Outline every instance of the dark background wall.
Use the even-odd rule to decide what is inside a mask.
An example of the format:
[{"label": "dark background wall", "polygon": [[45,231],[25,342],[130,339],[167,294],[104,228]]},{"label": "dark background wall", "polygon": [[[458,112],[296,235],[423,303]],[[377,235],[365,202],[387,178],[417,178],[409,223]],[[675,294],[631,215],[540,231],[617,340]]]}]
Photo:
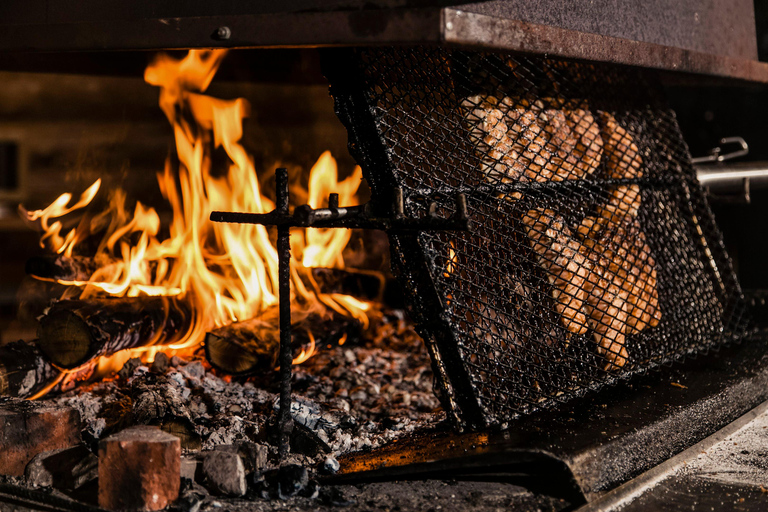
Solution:
[{"label": "dark background wall", "polygon": [[[683,134],[693,156],[705,155],[723,136],[742,136],[749,144],[750,154],[742,160],[768,162],[768,86],[740,85],[719,85],[704,87],[687,85],[666,87],[669,101],[676,111]],[[751,204],[736,204],[712,203],[728,249],[735,261],[742,286],[746,289],[768,288],[768,191],[753,191]],[[768,0],[754,0],[759,59],[768,63]]]}]

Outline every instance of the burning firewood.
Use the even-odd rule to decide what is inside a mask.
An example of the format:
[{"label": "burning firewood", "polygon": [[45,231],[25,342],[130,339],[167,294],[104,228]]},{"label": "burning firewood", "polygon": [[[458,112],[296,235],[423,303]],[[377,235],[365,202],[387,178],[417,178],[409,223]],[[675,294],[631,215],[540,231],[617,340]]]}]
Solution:
[{"label": "burning firewood", "polygon": [[100,355],[109,355],[124,349],[172,343],[182,339],[194,322],[194,315],[189,303],[183,299],[161,296],[143,297],[99,298],[79,300],[62,300],[54,303],[40,319],[37,344],[53,363],[62,368],[75,368]]},{"label": "burning firewood", "polygon": [[[205,349],[207,361],[214,367],[231,375],[249,375],[261,371],[269,371],[278,366],[279,345],[278,308],[274,306],[258,317],[224,326],[208,333],[205,338]],[[292,328],[292,344],[294,351],[294,360],[308,357],[314,350],[315,346],[321,347],[325,345],[343,343],[349,339],[358,336],[362,325],[355,319],[329,310],[323,313],[311,313],[304,315],[294,314]]]},{"label": "burning firewood", "polygon": [[25,398],[33,395],[55,379],[57,373],[37,347],[18,340],[0,347],[0,396],[11,396]]},{"label": "burning firewood", "polygon": [[25,270],[28,275],[40,278],[69,281],[88,281],[91,277],[101,265],[95,259],[81,256],[74,256],[70,257],[63,255],[46,255],[32,257],[28,259],[25,266]]},{"label": "burning firewood", "polygon": [[[387,278],[380,272],[368,270],[349,268],[342,269],[334,268],[312,267],[306,269],[307,279],[311,278],[318,285],[318,291],[322,293],[334,293],[350,295],[361,300],[385,301],[389,298],[398,301],[397,282],[392,278]],[[97,270],[116,264],[118,260],[97,260],[93,258],[82,256],[46,255],[33,257],[27,260],[25,270],[28,275],[38,278],[69,282],[75,281],[84,282],[89,281]]]}]

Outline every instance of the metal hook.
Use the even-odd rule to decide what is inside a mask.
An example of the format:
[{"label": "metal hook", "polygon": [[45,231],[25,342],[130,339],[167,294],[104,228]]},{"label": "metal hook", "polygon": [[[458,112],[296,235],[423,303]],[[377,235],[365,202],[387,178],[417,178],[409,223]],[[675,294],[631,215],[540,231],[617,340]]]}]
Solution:
[{"label": "metal hook", "polygon": [[[710,162],[721,162],[748,155],[749,149],[747,142],[740,136],[722,138],[719,142],[720,145],[710,150],[710,154],[702,157],[692,158],[691,162],[695,164]],[[727,144],[738,144],[741,149],[733,151],[729,153],[723,153],[723,146]]]}]

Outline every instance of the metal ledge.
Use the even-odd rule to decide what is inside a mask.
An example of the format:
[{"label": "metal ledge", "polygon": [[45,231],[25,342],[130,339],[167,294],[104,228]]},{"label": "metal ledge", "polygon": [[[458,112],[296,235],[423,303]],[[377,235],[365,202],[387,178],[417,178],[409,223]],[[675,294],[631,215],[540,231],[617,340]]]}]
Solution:
[{"label": "metal ledge", "polygon": [[758,337],[663,370],[654,372],[598,394],[569,403],[566,408],[542,413],[512,424],[503,432],[454,434],[448,431],[428,433],[395,443],[369,453],[353,454],[342,459],[342,474],[332,479],[339,483],[361,482],[374,480],[437,477],[461,479],[482,476],[518,481],[522,474],[528,482],[544,481],[548,485],[547,494],[566,497],[572,503],[594,500],[615,487],[661,463],[717,431],[768,399],[768,334],[764,333]]},{"label": "metal ledge", "polygon": [[539,25],[518,21],[468,13],[452,9],[444,9],[443,39],[444,43],[476,48],[489,48],[628,65],[661,70],[692,73],[768,84],[768,63],[700,52],[650,43],[570,30],[548,25]]},{"label": "metal ledge", "polygon": [[[744,58],[706,53],[675,47],[579,31],[552,25],[537,24],[495,15],[472,13],[453,7],[391,8],[332,10],[321,9],[290,12],[252,13],[218,14],[215,6],[172,17],[150,17],[147,13],[130,17],[121,17],[122,11],[111,13],[109,0],[102,0],[100,10],[88,18],[68,16],[57,11],[50,15],[24,18],[14,10],[19,3],[9,4],[0,33],[0,52],[49,52],[207,48],[274,48],[414,44],[443,44],[473,48],[533,53],[579,59],[599,61],[754,82],[768,83],[768,64]],[[177,4],[177,11],[185,13],[183,4]]]}]

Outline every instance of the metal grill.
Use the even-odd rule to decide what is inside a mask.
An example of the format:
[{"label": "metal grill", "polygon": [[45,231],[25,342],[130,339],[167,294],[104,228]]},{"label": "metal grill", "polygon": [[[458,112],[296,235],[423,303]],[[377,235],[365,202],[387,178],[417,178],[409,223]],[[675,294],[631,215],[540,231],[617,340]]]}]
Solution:
[{"label": "metal grill", "polygon": [[349,131],[351,152],[363,167],[375,197],[389,198],[396,187],[403,187],[409,216],[452,215],[457,193],[467,194],[472,230],[466,233],[391,234],[393,266],[410,297],[410,309],[430,350],[444,404],[457,421],[474,427],[498,424],[671,361],[743,336],[742,294],[710,210],[696,178],[673,112],[665,105],[652,73],[637,69],[526,56],[470,52],[443,48],[401,47],[333,51],[324,62],[338,113]]}]

